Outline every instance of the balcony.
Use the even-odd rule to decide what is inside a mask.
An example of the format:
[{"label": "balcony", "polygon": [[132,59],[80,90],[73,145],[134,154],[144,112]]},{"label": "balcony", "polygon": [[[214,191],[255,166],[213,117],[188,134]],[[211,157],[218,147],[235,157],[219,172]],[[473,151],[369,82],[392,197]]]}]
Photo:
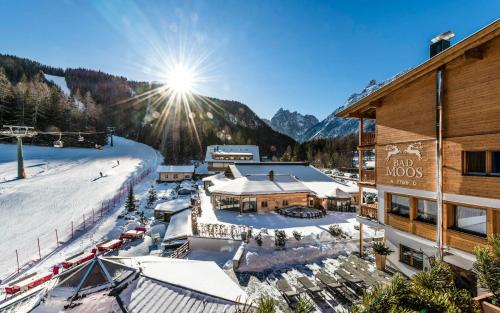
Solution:
[{"label": "balcony", "polygon": [[363,132],[361,136],[361,139],[360,146],[372,146],[376,144],[376,136],[375,132]]},{"label": "balcony", "polygon": [[376,181],[376,177],[375,170],[362,169],[361,172],[360,178],[359,179],[359,183],[362,184],[375,185]]},{"label": "balcony", "polygon": [[360,216],[365,217],[370,219],[374,219],[376,220],[378,216],[377,209],[377,204],[375,203],[371,204],[362,204],[360,205],[359,214]]}]

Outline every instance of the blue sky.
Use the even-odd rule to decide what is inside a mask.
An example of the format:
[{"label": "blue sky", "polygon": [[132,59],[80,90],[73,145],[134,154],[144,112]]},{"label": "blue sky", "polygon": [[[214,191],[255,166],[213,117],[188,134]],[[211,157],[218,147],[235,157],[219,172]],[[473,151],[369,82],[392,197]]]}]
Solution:
[{"label": "blue sky", "polygon": [[360,90],[372,79],[383,80],[409,67],[417,65],[427,58],[429,39],[449,29],[456,33],[454,43],[492,22],[500,15],[500,1],[381,1],[297,1],[293,0],[241,1],[232,0],[190,1],[49,1],[14,1],[0,0],[0,52],[31,58],[49,65],[65,67],[86,67],[124,76],[134,80],[159,80],[164,73],[165,60],[178,57],[180,51],[187,59],[202,60],[199,70],[203,79],[197,89],[205,95],[240,101],[248,105],[260,116],[269,118],[281,107],[315,115],[321,120],[343,103],[350,94]]}]

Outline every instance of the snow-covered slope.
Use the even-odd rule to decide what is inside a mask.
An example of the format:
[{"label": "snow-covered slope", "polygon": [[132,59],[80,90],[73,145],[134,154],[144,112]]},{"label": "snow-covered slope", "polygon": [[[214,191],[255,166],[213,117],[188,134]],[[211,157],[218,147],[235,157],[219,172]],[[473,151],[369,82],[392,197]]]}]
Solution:
[{"label": "snow-covered slope", "polygon": [[279,132],[287,135],[295,139],[295,140],[299,140],[304,133],[308,129],[319,122],[315,116],[311,115],[303,115],[297,112],[291,112],[282,108],[280,108],[272,118],[269,125],[275,130]]},{"label": "snow-covered slope", "polygon": [[65,95],[69,97],[70,95],[70,90],[67,85],[65,77],[57,76],[52,75],[44,74],[45,79],[52,82],[58,86],[63,92]]},{"label": "snow-covered slope", "polygon": [[[102,201],[111,198],[127,179],[149,167],[155,167],[160,160],[156,151],[150,147],[124,138],[116,137],[114,147],[105,146],[104,150],[73,148],[59,148],[28,146],[24,146],[24,155],[27,178],[23,180],[15,180],[17,172],[16,145],[0,144],[0,237],[0,278],[16,269],[16,259],[15,250],[18,250],[21,263],[37,258],[37,238],[39,238],[42,249],[56,243],[55,231],[56,227],[61,238],[71,230],[71,221],[80,224],[84,213],[88,216],[92,213],[92,209],[100,207]],[[103,173],[105,177],[101,178],[99,172]],[[117,159],[120,163],[117,167]]]}]

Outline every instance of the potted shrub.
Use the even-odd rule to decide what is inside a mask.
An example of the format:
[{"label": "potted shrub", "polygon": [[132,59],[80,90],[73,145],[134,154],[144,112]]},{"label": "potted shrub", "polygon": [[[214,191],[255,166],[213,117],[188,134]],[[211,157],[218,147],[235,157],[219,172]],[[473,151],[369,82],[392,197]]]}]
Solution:
[{"label": "potted shrub", "polygon": [[384,244],[386,243],[382,242],[374,242],[373,244],[373,248],[375,255],[376,262],[376,266],[378,270],[383,271],[385,270],[386,263],[386,259],[387,255],[390,255],[393,251],[389,249],[390,248]]},{"label": "potted shrub", "polygon": [[481,304],[481,307],[484,313],[500,313],[500,234],[493,234],[488,239],[489,247],[476,247],[474,251],[476,258],[473,268],[477,276],[480,287],[488,290],[489,294],[482,295],[476,298]]}]

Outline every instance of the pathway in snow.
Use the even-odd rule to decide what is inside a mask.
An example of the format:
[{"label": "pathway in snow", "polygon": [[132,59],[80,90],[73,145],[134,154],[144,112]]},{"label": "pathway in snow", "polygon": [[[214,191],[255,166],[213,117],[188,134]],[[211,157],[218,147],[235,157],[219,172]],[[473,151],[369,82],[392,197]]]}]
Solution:
[{"label": "pathway in snow", "polygon": [[[40,238],[42,254],[55,245],[55,231],[57,227],[60,238],[71,232],[71,221],[81,223],[83,214],[92,214],[92,208],[100,208],[102,201],[113,197],[127,179],[150,167],[155,167],[162,158],[155,150],[148,146],[116,136],[114,148],[106,146],[104,150],[73,148],[65,148],[61,149],[48,147],[24,146],[24,154],[27,179],[15,180],[17,172],[16,145],[0,144],[0,214],[1,218],[0,229],[0,250],[3,254],[0,258],[0,278],[16,270],[16,261],[15,250],[19,250],[19,262],[24,263],[38,258],[37,238]],[[100,171],[106,176],[99,179]],[[117,159],[121,163],[117,167]]]}]

